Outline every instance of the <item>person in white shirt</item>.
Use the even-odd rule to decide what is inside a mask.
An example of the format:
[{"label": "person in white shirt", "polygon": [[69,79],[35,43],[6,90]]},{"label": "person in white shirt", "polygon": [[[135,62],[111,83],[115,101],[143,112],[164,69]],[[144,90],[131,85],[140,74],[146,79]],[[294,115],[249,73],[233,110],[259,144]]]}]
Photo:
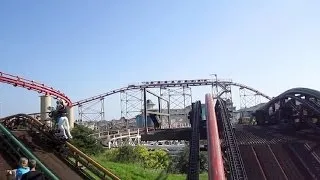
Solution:
[{"label": "person in white shirt", "polygon": [[56,102],[56,110],[57,126],[60,131],[60,133],[63,137],[65,140],[72,139],[72,134],[71,136],[69,122],[67,116],[67,112],[66,107],[61,99]]}]

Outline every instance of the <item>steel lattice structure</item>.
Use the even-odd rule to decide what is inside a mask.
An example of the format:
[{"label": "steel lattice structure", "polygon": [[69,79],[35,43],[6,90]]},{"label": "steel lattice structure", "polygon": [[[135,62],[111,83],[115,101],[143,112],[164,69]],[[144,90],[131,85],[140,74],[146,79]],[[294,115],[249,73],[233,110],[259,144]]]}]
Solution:
[{"label": "steel lattice structure", "polygon": [[[253,104],[258,102],[257,99],[258,96],[263,97],[269,100],[272,98],[257,90],[248,86],[228,80],[197,79],[193,80],[183,80],[161,81],[154,81],[144,82],[137,85],[131,85],[89,98],[72,103],[70,99],[66,95],[59,91],[40,83],[22,78],[18,76],[14,76],[6,73],[0,72],[0,82],[10,84],[16,87],[21,87],[30,90],[32,90],[45,95],[49,95],[55,98],[64,100],[68,106],[78,106],[78,115],[81,120],[105,120],[104,98],[113,94],[121,93],[121,115],[126,118],[134,116],[134,113],[138,113],[142,110],[143,98],[140,92],[144,89],[158,89],[161,91],[159,96],[169,101],[169,106],[162,102],[159,103],[159,112],[166,112],[167,109],[179,108],[184,109],[190,105],[192,101],[191,87],[198,86],[211,86],[217,90],[216,94],[226,100],[232,101],[231,90],[231,86],[235,86],[240,87],[240,91],[246,90],[246,93],[241,93],[240,99],[241,103],[240,107],[248,107],[252,101],[248,95],[247,91],[253,93],[256,99]],[[135,92],[139,94],[139,96],[132,95],[130,91]],[[174,115],[174,110],[170,114]]]},{"label": "steel lattice structure", "polygon": [[170,120],[166,117],[161,117],[163,122],[168,122],[168,125],[164,124],[164,127],[171,127],[172,124],[175,123],[177,124],[178,122],[183,123],[182,119],[183,120],[185,121],[189,112],[191,108],[192,98],[192,91],[190,87],[186,86],[181,86],[183,87],[167,88],[160,88],[160,94],[161,96],[169,101],[169,107],[165,104],[162,105],[162,110],[163,112],[167,112],[168,107],[169,108]]},{"label": "steel lattice structure", "polygon": [[248,90],[244,88],[239,88],[240,102],[240,109],[242,109],[254,106],[260,103],[261,103],[261,97],[256,93]]},{"label": "steel lattice structure", "polygon": [[[129,119],[142,112],[144,102],[143,91],[145,88],[151,93],[149,90],[154,89],[158,89],[161,93],[153,95],[160,96],[160,97],[169,101],[169,107],[166,103],[160,102],[158,107],[161,113],[166,113],[168,108],[169,108],[170,112],[170,116],[180,115],[185,116],[188,111],[188,107],[190,107],[192,100],[192,92],[191,87],[200,86],[211,86],[215,91],[215,95],[220,97],[228,102],[228,107],[233,109],[232,98],[232,94],[231,87],[238,87],[242,90],[253,93],[257,96],[270,100],[271,98],[263,93],[255,89],[245,85],[238,83],[233,82],[230,80],[224,80],[218,79],[214,80],[208,79],[198,79],[194,80],[184,80],[162,81],[157,81],[143,82],[139,84],[135,85],[130,85],[126,87],[110,91],[106,93],[95,96],[79,101],[73,103],[72,106],[77,106],[94,103],[93,102],[108,96],[115,94],[120,93],[121,112],[121,116]],[[240,100],[242,103],[247,101],[246,106],[248,106],[248,102],[251,102],[250,96],[244,96],[240,94]],[[102,107],[100,107],[95,111],[99,117],[104,116],[102,113]],[[171,123],[168,117],[161,117],[162,122],[168,122],[169,126]],[[185,110],[183,113],[172,110],[176,108]],[[85,114],[84,110],[79,108],[82,114]],[[241,107],[244,105],[240,105]]]},{"label": "steel lattice structure", "polygon": [[124,91],[120,93],[121,111],[121,117],[128,119],[132,118],[139,113],[141,113],[141,111],[143,104],[143,94],[142,90],[138,89],[133,89],[135,90]]},{"label": "steel lattice structure", "polygon": [[104,102],[104,98],[101,98],[101,99],[93,101],[92,103],[80,105],[78,107],[78,111],[79,119],[82,121],[88,121],[105,120]]}]

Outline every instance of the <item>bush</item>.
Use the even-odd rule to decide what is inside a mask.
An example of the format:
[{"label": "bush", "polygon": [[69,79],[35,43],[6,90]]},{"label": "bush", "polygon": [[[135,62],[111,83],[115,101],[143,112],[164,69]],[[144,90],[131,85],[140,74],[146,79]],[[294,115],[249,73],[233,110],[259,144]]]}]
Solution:
[{"label": "bush", "polygon": [[146,147],[142,146],[138,146],[132,147],[134,146],[123,146],[117,149],[112,149],[108,150],[105,152],[105,156],[107,160],[115,162],[140,164],[141,166],[145,168],[160,169],[165,169],[169,166],[170,158],[167,152],[161,149],[152,150],[148,150]]},{"label": "bush", "polygon": [[81,125],[78,125],[74,127],[71,132],[72,136],[73,136],[72,143],[74,145],[86,154],[92,155],[96,155],[103,152],[103,146],[101,145],[99,140],[92,136],[88,136],[93,133],[94,133],[94,131],[86,127]]},{"label": "bush", "polygon": [[123,147],[119,148],[117,153],[115,159],[117,162],[129,163],[133,163],[134,162],[138,159],[138,155],[133,146],[121,146]]},{"label": "bush", "polygon": [[[186,147],[183,151],[178,154],[178,156],[173,158],[167,170],[170,173],[182,173],[184,174],[188,173],[189,163],[189,147]],[[208,170],[208,163],[207,152],[200,152],[199,158],[200,164],[200,173],[209,171]]]},{"label": "bush", "polygon": [[116,157],[119,151],[117,150],[119,149],[108,149],[110,150],[106,150],[104,154],[104,158],[108,161],[117,162],[116,158],[118,157]]}]

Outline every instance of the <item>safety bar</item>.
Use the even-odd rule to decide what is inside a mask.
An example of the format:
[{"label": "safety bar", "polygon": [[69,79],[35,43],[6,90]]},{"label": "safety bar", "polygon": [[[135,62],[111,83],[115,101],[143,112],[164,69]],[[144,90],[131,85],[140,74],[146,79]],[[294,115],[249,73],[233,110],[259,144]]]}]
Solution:
[{"label": "safety bar", "polygon": [[207,130],[208,151],[209,165],[208,171],[209,179],[212,180],[224,180],[226,179],[224,171],[224,167],[222,157],[220,142],[218,130],[217,120],[215,110],[216,100],[213,100],[213,98],[211,94],[206,94],[205,98],[206,108]]},{"label": "safety bar", "polygon": [[59,178],[53,174],[50,170],[46,168],[36,156],[35,156],[17,139],[15,137],[9,130],[0,123],[0,129],[4,134],[6,136],[10,139],[15,148],[20,148],[20,150],[26,157],[30,159],[34,159],[37,163],[37,165],[40,169],[45,175],[46,176],[53,180],[59,180]]}]

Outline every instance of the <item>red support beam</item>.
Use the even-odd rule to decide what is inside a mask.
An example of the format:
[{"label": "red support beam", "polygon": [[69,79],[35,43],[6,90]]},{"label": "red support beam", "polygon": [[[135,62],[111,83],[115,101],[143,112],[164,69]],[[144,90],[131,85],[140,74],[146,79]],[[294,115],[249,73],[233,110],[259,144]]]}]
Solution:
[{"label": "red support beam", "polygon": [[55,98],[61,99],[65,101],[69,107],[70,105],[71,107],[72,103],[71,100],[64,94],[59,91],[52,88],[53,87],[48,87],[43,84],[42,84],[32,81],[16,76],[15,76],[1,72],[0,73],[0,83],[3,83],[10,84],[16,87],[21,87],[30,90],[35,91],[41,94],[53,96]]},{"label": "red support beam", "polygon": [[206,109],[207,131],[208,151],[209,165],[208,170],[209,180],[224,180],[226,179],[224,171],[224,167],[222,157],[220,142],[218,130],[217,120],[215,111],[215,107],[216,101],[214,101],[212,96],[210,95],[212,94],[206,94],[205,102],[206,104]]}]

